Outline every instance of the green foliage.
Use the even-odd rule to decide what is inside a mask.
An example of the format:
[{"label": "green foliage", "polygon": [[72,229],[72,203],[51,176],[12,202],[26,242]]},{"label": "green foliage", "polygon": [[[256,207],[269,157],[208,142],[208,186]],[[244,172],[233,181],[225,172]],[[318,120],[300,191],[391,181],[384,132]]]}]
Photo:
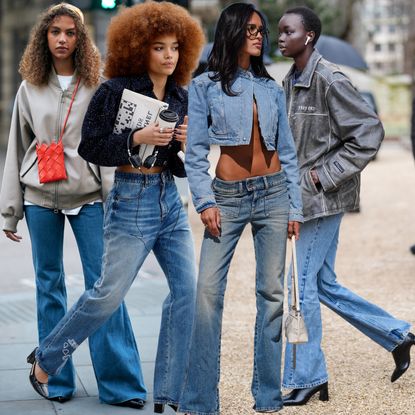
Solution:
[{"label": "green foliage", "polygon": [[[278,22],[286,9],[299,6],[305,6],[310,8],[316,12],[322,21],[323,33],[345,39],[352,24],[352,14],[351,12],[353,4],[362,0],[308,0],[295,2],[291,0],[258,0],[253,2],[257,4],[259,9],[264,13],[268,21],[270,32],[269,38],[271,46],[271,51],[277,50],[278,34]],[[220,4],[222,8],[237,1],[235,0],[221,0]]]},{"label": "green foliage", "polygon": [[270,32],[271,51],[277,49],[278,35],[278,22],[286,9],[299,6],[305,6],[310,8],[316,12],[322,21],[323,33],[335,36],[340,36],[343,31],[343,27],[341,23],[341,9],[333,5],[333,1],[327,0],[316,0],[300,1],[294,4],[292,0],[259,0],[258,3],[259,8],[266,16],[268,20]]}]

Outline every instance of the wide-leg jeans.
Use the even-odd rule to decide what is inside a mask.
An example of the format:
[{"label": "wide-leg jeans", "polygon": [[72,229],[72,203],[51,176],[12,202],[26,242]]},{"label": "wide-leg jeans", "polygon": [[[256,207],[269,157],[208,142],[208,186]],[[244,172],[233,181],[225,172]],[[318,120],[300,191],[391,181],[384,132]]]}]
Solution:
[{"label": "wide-leg jeans", "polygon": [[[63,249],[65,216],[60,212],[34,205],[29,205],[24,208],[32,245],[32,254],[36,278],[36,286],[38,329],[39,343],[43,341],[67,312],[67,298],[63,260]],[[92,363],[97,381],[100,399],[108,403],[119,402],[138,397],[145,397],[146,392],[141,371],[139,355],[126,307],[123,302],[107,322],[88,339]],[[85,205],[77,215],[68,215],[67,217],[75,236],[81,260],[86,289],[91,289],[100,276],[103,250],[103,211],[102,202],[91,205]],[[75,390],[75,373],[71,358],[68,363],[59,375],[49,376],[48,389],[50,397],[71,397]]]},{"label": "wide-leg jeans", "polygon": [[178,404],[184,376],[194,310],[196,274],[193,242],[187,216],[179,197],[172,175],[168,172],[148,175],[116,172],[114,185],[106,202],[104,225],[104,252],[101,277],[91,290],[86,291],[45,340],[41,343],[36,356],[41,368],[49,374],[59,373],[68,358],[83,341],[102,325],[121,303],[149,252],[153,250],[167,278],[170,292],[163,304],[162,320],[155,369],[154,402]]},{"label": "wide-leg jeans", "polygon": [[221,236],[215,237],[205,230],[201,251],[197,291],[196,310],[189,359],[187,378],[180,404],[180,411],[193,414],[214,415],[219,414],[219,395],[218,388],[220,372],[220,349],[223,308],[228,269],[238,241],[246,225],[251,223],[256,262],[256,295],[257,311],[255,327],[253,380],[251,389],[255,402],[254,410],[259,411],[277,411],[282,408],[280,376],[281,358],[281,333],[283,310],[283,292],[289,201],[284,171],[275,174],[251,178],[241,181],[223,181],[216,178],[213,182],[213,188],[221,216]]},{"label": "wide-leg jeans", "polygon": [[[390,352],[405,339],[410,327],[409,323],[395,318],[379,307],[371,303],[339,284],[335,271],[335,261],[338,243],[340,226],[343,214],[338,214],[308,221],[301,226],[300,238],[297,244],[297,255],[300,303],[308,331],[309,339],[307,343],[297,345],[296,352],[296,365],[294,369],[292,357],[293,349],[291,344],[287,343],[285,353],[285,364],[283,382],[283,386],[287,388],[308,388],[324,383],[328,380],[328,376],[324,354],[321,347],[322,329],[320,302],[328,307],[374,341]],[[288,278],[290,290],[291,278]]]}]

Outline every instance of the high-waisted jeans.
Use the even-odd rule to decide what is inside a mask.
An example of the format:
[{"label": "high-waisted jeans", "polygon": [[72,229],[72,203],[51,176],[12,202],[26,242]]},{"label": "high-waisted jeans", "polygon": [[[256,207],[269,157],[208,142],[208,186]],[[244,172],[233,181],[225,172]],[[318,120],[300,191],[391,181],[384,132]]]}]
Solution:
[{"label": "high-waisted jeans", "polygon": [[374,341],[390,352],[403,341],[410,328],[410,323],[397,319],[379,307],[371,303],[339,284],[335,272],[335,261],[339,235],[339,230],[343,214],[338,214],[308,221],[301,226],[300,238],[296,245],[297,253],[300,302],[308,331],[309,339],[307,343],[296,345],[296,365],[294,369],[292,356],[293,350],[291,344],[287,343],[285,354],[285,364],[283,382],[283,386],[287,388],[306,388],[315,386],[327,382],[328,376],[324,354],[321,347],[322,329],[320,302],[328,307]]},{"label": "high-waisted jeans", "polygon": [[[66,219],[64,214],[37,205],[29,205],[24,208],[31,241],[33,261],[36,277],[36,290],[39,343],[46,338],[67,311],[67,299],[63,261],[64,232]],[[116,403],[135,398],[145,398],[146,391],[140,365],[140,359],[126,306],[123,302],[105,323],[89,339],[90,354],[98,386],[100,400],[106,403]],[[81,260],[86,289],[91,289],[100,276],[103,250],[103,210],[102,203],[86,204],[77,215],[68,215],[67,218],[75,237]],[[75,393],[75,372],[72,360],[68,359],[68,363],[58,375],[49,377],[48,385],[49,397],[70,397]]]},{"label": "high-waisted jeans", "polygon": [[215,237],[205,230],[201,251],[200,266],[197,290],[196,310],[189,359],[187,378],[180,403],[180,410],[187,413],[205,415],[215,415],[219,413],[219,396],[218,389],[220,366],[220,352],[222,317],[228,269],[238,241],[246,225],[251,223],[256,261],[256,292],[257,312],[255,328],[253,377],[251,390],[255,401],[255,410],[260,411],[279,410],[282,406],[280,382],[281,347],[281,331],[283,311],[283,288],[289,203],[285,174],[283,171],[270,175],[251,178],[240,181],[223,181],[216,178],[213,182],[214,193],[221,215],[221,236]]},{"label": "high-waisted jeans", "polygon": [[183,383],[194,311],[196,276],[193,240],[187,216],[181,202],[172,176],[169,172],[145,175],[116,172],[114,185],[106,202],[104,225],[104,252],[101,277],[91,290],[85,291],[78,301],[53,330],[41,343],[36,355],[41,368],[51,375],[58,373],[65,364],[68,358],[83,341],[102,325],[121,303],[149,252],[153,251],[166,276],[170,291],[163,304],[162,319],[155,367],[154,384],[154,402],[178,404]]}]

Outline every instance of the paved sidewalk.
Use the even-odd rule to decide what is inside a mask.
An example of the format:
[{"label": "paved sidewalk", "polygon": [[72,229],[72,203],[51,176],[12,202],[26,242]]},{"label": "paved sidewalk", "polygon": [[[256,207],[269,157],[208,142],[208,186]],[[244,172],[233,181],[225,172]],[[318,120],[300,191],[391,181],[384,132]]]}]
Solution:
[{"label": "paved sidewalk", "polygon": [[[40,414],[45,415],[76,415],[111,414],[118,415],[131,414],[138,411],[132,409],[116,407],[99,403],[96,383],[89,355],[89,351],[86,343],[82,344],[74,355],[74,361],[77,373],[77,389],[76,398],[64,404],[57,403],[45,400],[36,394],[31,387],[28,380],[29,366],[26,362],[26,357],[37,343],[35,301],[33,292],[19,294],[0,295],[0,415]],[[153,414],[152,386],[155,357],[160,320],[161,303],[167,292],[167,287],[164,280],[156,277],[155,279],[140,278],[131,289],[126,299],[129,311],[141,356],[145,382],[149,393],[147,406],[140,414]],[[82,291],[78,288],[72,290],[69,302],[70,305]],[[173,413],[173,411],[166,409],[165,414]]]}]

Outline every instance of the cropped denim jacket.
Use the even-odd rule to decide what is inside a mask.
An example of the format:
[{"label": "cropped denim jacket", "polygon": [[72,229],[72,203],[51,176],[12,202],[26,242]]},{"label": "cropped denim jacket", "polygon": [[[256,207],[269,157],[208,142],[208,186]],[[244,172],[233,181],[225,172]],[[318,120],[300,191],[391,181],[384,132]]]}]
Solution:
[{"label": "cropped denim jacket", "polygon": [[245,71],[240,69],[232,85],[232,90],[239,95],[229,96],[223,92],[220,81],[213,81],[208,77],[213,73],[206,72],[195,78],[189,86],[189,106],[188,111],[189,119],[186,156],[185,166],[195,208],[199,212],[216,205],[214,194],[211,187],[212,179],[209,173],[210,164],[208,160],[210,145],[230,146],[249,145],[251,138],[253,115],[253,100],[255,96],[258,112],[258,118],[262,137],[264,144],[269,151],[277,150],[282,168],[286,175],[290,204],[289,220],[303,222],[302,207],[295,144],[288,124],[284,91],[273,80],[254,76],[250,71]]}]

